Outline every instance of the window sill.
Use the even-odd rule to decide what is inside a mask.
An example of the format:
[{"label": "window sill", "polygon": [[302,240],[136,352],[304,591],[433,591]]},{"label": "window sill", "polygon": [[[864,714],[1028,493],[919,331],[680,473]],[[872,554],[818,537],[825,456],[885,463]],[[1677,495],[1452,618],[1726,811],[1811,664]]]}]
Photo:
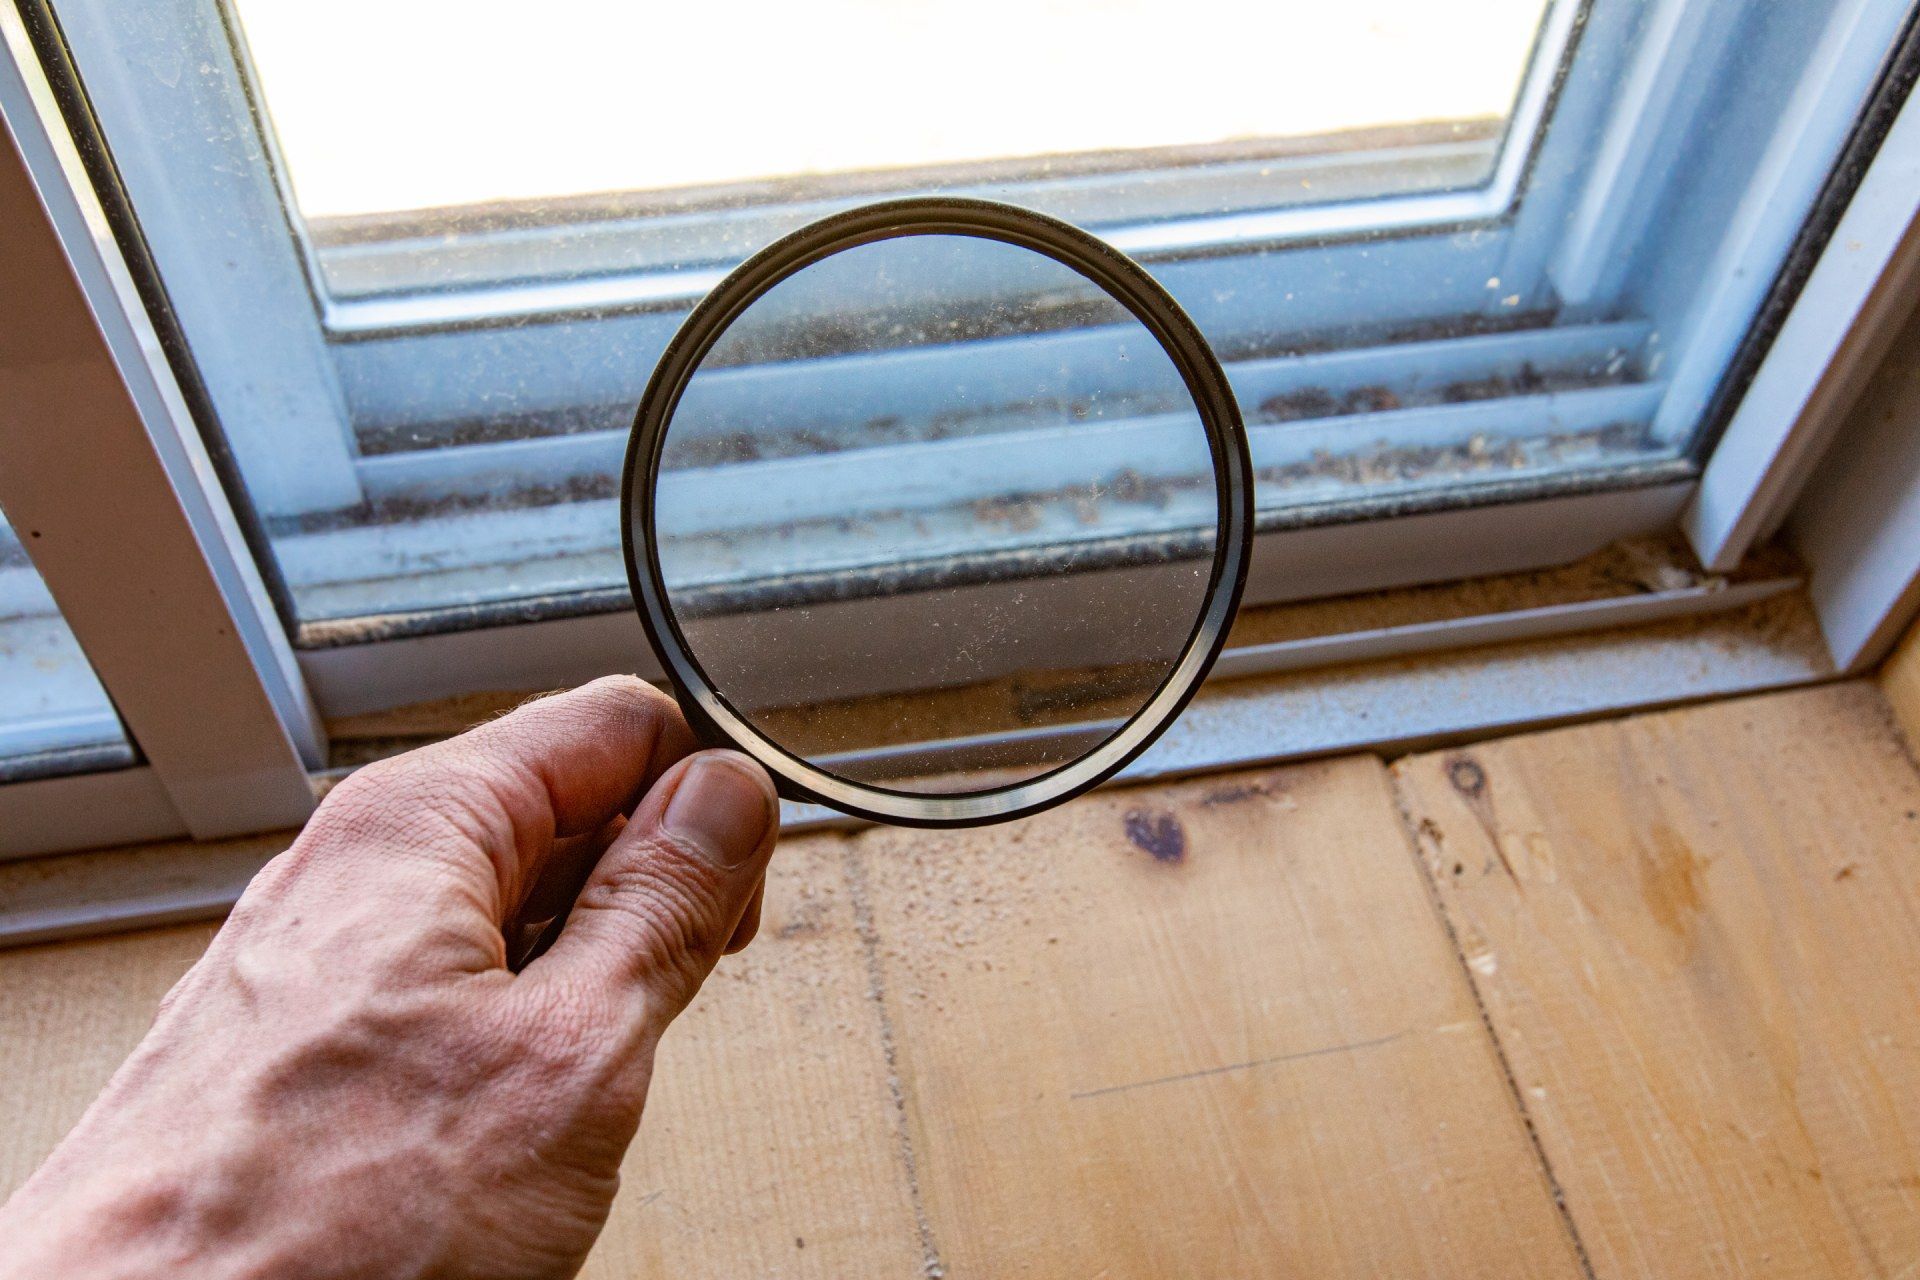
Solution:
[{"label": "window sill", "polygon": [[[1119,776],[1115,785],[1342,752],[1393,753],[1615,714],[1823,681],[1835,675],[1804,592],[1792,579],[1765,575],[1743,582],[1685,580],[1656,557],[1636,569],[1603,568],[1613,585],[1579,598],[1571,579],[1539,574],[1503,583],[1469,583],[1307,605],[1276,632],[1245,628],[1214,681],[1158,743]],[[222,842],[161,844],[17,861],[0,866],[0,947],[222,917],[260,865],[287,846],[290,832]],[[351,748],[356,763],[447,733],[525,695],[498,695],[333,722],[335,741]],[[847,823],[839,814],[788,804],[782,818],[788,834]],[[1291,628],[1334,622],[1344,614],[1349,630],[1340,636],[1293,634]],[[144,773],[138,769],[53,783],[92,783]],[[6,829],[10,788],[0,788],[0,831]],[[1520,608],[1486,609],[1504,590]],[[341,767],[315,779],[323,787],[349,770]]]}]

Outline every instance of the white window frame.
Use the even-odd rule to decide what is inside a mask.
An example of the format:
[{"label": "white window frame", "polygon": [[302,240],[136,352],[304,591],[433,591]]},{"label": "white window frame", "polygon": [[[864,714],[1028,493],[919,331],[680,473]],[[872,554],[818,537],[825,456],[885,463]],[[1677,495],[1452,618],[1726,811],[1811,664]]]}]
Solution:
[{"label": "white window frame", "polygon": [[[405,618],[356,623],[355,643],[294,650],[188,410],[189,397],[152,326],[47,82],[24,49],[12,10],[0,14],[11,57],[0,63],[0,98],[12,145],[0,169],[0,218],[42,246],[39,274],[19,278],[49,316],[63,308],[84,338],[61,368],[0,367],[0,405],[34,403],[35,421],[0,431],[0,500],[34,538],[31,556],[108,690],[144,762],[132,768],[0,786],[0,858],[183,834],[203,838],[296,824],[312,807],[310,775],[326,761],[323,718],[471,690],[556,685],[639,664],[644,648],[632,616],[587,600],[581,615],[463,631],[412,632]],[[1570,560],[1625,536],[1671,528],[1697,496],[1686,523],[1709,563],[1783,519],[1813,564],[1813,594],[1842,666],[1872,661],[1912,610],[1920,558],[1914,495],[1920,491],[1920,445],[1906,418],[1874,438],[1875,457],[1812,467],[1837,411],[1902,316],[1920,198],[1912,151],[1920,107],[1903,107],[1757,368],[1706,474],[1753,473],[1707,521],[1707,493],[1688,472],[1625,478],[1617,487],[1264,533],[1252,600],[1368,589]],[[1586,239],[1542,239],[1526,227],[1501,246],[1501,271],[1536,271],[1570,293],[1593,287],[1634,234],[1593,191],[1633,192],[1659,164],[1659,105],[1685,98],[1686,52],[1714,33],[1698,22],[1698,0],[1651,3],[1624,75],[1631,109],[1604,120],[1606,164],[1563,192]],[[1728,254],[1741,263],[1774,262],[1799,232],[1838,142],[1833,119],[1810,106],[1836,83],[1869,82],[1889,39],[1862,1],[1837,13],[1755,184],[1748,188]],[[1682,368],[1668,374],[1657,415],[1679,402],[1705,414],[1712,388]],[[1708,311],[1754,305],[1771,282],[1752,270],[1702,304]],[[1285,748],[1289,754],[1369,745],[1349,720]],[[1379,654],[1378,636],[1333,641],[1316,660]],[[285,378],[326,377],[297,345]],[[1534,160],[1536,179],[1574,158],[1545,151]],[[100,474],[115,477],[110,519],[101,519]],[[338,405],[338,386],[320,388],[305,407]],[[1204,272],[1218,259],[1201,257],[1166,268]],[[276,421],[264,411],[240,420],[265,433]],[[222,198],[279,201],[256,186]],[[196,286],[168,282],[176,308],[183,302]],[[1812,474],[1812,486],[1790,507],[1795,482]]]},{"label": "white window frame", "polygon": [[[0,434],[0,499],[23,531],[35,565],[110,695],[146,765],[77,781],[53,779],[1,788],[32,787],[38,801],[83,795],[100,808],[67,810],[75,840],[178,833],[207,838],[296,823],[313,807],[308,771],[324,763],[325,734],[284,630],[97,204],[73,178],[80,162],[65,134],[44,128],[46,103],[13,60],[0,62],[0,102],[7,103],[8,144],[0,160],[0,223],[11,229],[4,270],[8,297],[34,299],[9,322],[69,336],[62,360],[38,359],[29,343],[0,367],[0,402],[8,419]],[[0,849],[26,839],[26,822],[0,822]]]}]

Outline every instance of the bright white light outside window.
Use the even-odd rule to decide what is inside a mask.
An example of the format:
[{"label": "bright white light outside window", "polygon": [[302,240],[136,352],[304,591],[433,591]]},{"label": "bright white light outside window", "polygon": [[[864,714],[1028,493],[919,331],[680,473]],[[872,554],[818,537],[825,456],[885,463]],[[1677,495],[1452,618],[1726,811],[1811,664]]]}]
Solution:
[{"label": "bright white light outside window", "polygon": [[848,0],[646,4],[561,0],[534,7],[494,0],[391,3],[386,0],[235,0],[302,213],[313,218],[609,192],[714,185],[753,179],[1294,137],[1407,124],[1499,121],[1510,111],[1542,13],[1542,0],[1362,0],[1341,4],[1223,0]]}]

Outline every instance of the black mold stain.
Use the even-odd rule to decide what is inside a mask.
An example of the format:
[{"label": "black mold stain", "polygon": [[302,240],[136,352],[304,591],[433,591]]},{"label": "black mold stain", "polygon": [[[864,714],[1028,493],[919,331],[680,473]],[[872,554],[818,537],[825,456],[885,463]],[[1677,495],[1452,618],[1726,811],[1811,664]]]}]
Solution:
[{"label": "black mold stain", "polygon": [[1177,864],[1183,861],[1186,854],[1186,837],[1182,827],[1172,813],[1136,809],[1126,813],[1123,822],[1125,833],[1130,842],[1147,853],[1157,862],[1165,864]]},{"label": "black mold stain", "polygon": [[1465,756],[1456,756],[1447,763],[1446,771],[1449,782],[1460,793],[1470,799],[1478,799],[1484,794],[1487,780],[1484,770],[1475,760]]}]

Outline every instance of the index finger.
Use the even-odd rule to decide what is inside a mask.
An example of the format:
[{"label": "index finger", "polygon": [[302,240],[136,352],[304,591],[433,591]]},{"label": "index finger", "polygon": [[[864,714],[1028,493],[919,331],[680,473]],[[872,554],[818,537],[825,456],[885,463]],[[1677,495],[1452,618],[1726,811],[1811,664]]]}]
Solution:
[{"label": "index finger", "polygon": [[427,750],[432,751],[468,751],[536,779],[543,790],[555,837],[565,837],[597,831],[617,815],[630,813],[664,771],[699,746],[674,699],[635,676],[607,676],[577,688],[528,702],[510,713]]},{"label": "index finger", "polygon": [[416,854],[475,876],[469,886],[482,891],[497,922],[511,912],[538,878],[558,839],[598,830],[618,814],[629,812],[664,771],[698,745],[674,701],[634,676],[615,676],[529,703],[507,715],[455,737],[366,767],[341,783],[317,811],[296,847],[347,844],[382,855],[365,863],[391,866],[393,854]]}]

